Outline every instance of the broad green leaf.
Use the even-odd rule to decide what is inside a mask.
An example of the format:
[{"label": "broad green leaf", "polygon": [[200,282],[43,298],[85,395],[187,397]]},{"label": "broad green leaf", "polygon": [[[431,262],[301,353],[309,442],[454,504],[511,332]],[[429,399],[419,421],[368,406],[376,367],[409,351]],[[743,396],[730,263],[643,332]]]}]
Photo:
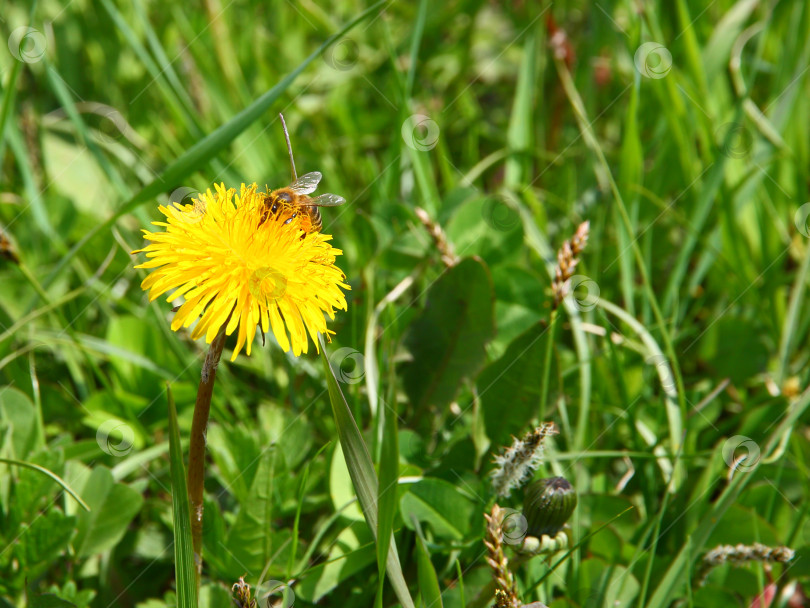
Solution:
[{"label": "broad green leaf", "polygon": [[375,552],[371,537],[367,531],[358,529],[363,523],[356,523],[342,531],[330,549],[329,553],[324,562],[306,572],[295,589],[296,595],[305,601],[315,603],[334,590],[340,583],[373,563]]},{"label": "broad green leaf", "polygon": [[766,545],[775,546],[780,544],[780,535],[773,525],[753,509],[748,508],[735,503],[728,511],[712,532],[707,542],[708,548],[723,544],[736,544],[741,543],[749,545],[756,543],[761,543]]},{"label": "broad green leaf", "polygon": [[[11,386],[0,387],[0,426],[10,427],[10,445],[0,445],[3,454],[12,458],[25,459],[37,446],[36,410],[32,401],[25,393]],[[0,442],[7,438],[5,433],[0,436]]]},{"label": "broad green leaf", "polygon": [[[143,496],[124,484],[115,482],[109,469],[102,466],[97,466],[91,470],[73,461],[68,467],[67,481],[79,494],[90,508],[90,512],[79,511],[76,515],[78,532],[72,543],[79,557],[86,557],[102,552],[115,546],[121,539],[143,503]],[[76,511],[79,507],[73,507],[68,503],[69,511]]]},{"label": "broad green leaf", "polygon": [[295,471],[306,458],[313,443],[313,430],[305,414],[301,412],[292,412],[287,408],[273,404],[262,404],[257,411],[257,417],[261,434],[261,441],[265,447],[274,444],[278,446],[280,455],[287,470]]},{"label": "broad green leaf", "polygon": [[172,516],[174,527],[175,580],[177,590],[178,608],[196,608],[198,590],[193,552],[190,506],[187,489],[186,476],[180,440],[176,409],[170,386],[167,386],[169,423],[169,451],[172,492]]},{"label": "broad green leaf", "polygon": [[583,561],[578,572],[576,596],[582,606],[588,606],[594,608],[610,608],[616,606],[629,606],[638,594],[640,585],[628,569],[613,562],[605,562],[596,558]]},{"label": "broad green leaf", "polygon": [[223,485],[227,487],[229,492],[235,496],[242,505],[250,499],[250,490],[257,472],[261,450],[256,435],[240,424],[231,424],[227,426],[223,424],[211,423],[207,433],[207,447],[216,466],[215,474]]},{"label": "broad green leaf", "polygon": [[[10,498],[8,510],[8,525],[12,526],[17,524],[29,522],[39,512],[49,508],[54,499],[54,494],[58,492],[55,474],[43,474],[43,471],[63,473],[64,469],[63,458],[60,450],[41,450],[31,454],[26,464],[19,468],[10,467],[8,477],[2,476],[0,480],[9,484],[8,491]],[[70,500],[73,506],[78,504]]]},{"label": "broad green leaf", "polygon": [[261,572],[268,563],[274,570],[282,568],[286,564],[288,556],[281,548],[289,538],[287,534],[274,534],[273,519],[276,515],[277,506],[273,496],[279,491],[275,486],[282,477],[278,475],[279,462],[278,449],[274,446],[266,446],[258,457],[258,466],[246,500],[240,504],[240,509],[235,522],[229,531],[225,545],[232,554],[233,559],[251,571]]},{"label": "broad green leaf", "polygon": [[[500,358],[485,368],[479,375],[476,382],[486,428],[487,434],[495,446],[502,446],[507,444],[511,435],[519,435],[527,430],[531,423],[538,415],[546,349],[548,344],[548,325],[543,322],[538,322],[515,339]],[[549,376],[552,381],[558,376],[552,369]],[[552,356],[552,366],[556,367],[555,361]]]},{"label": "broad green leaf", "polygon": [[412,528],[412,519],[428,524],[435,535],[448,539],[463,540],[473,531],[473,521],[480,513],[483,506],[461,492],[452,484],[440,479],[427,478],[408,486],[408,491],[400,499],[400,508],[405,525]]},{"label": "broad green leaf", "polygon": [[460,205],[454,209],[446,227],[448,239],[452,242],[458,252],[463,252],[466,257],[480,257],[492,268],[508,261],[518,259],[523,249],[522,242],[522,227],[519,213],[503,196],[483,195],[479,192],[473,192],[468,194]]},{"label": "broad green leaf", "polygon": [[419,412],[428,407],[443,409],[452,401],[462,380],[473,377],[484,363],[486,358],[485,346],[494,335],[493,304],[494,295],[488,270],[480,259],[468,258],[448,270],[430,287],[423,312],[412,324],[405,341],[413,359],[403,370],[405,390]]},{"label": "broad green leaf", "polygon": [[98,592],[91,589],[85,589],[79,590],[76,584],[72,579],[65,583],[61,589],[55,585],[51,585],[49,592],[61,599],[70,603],[70,605],[80,608],[88,608]]},{"label": "broad green leaf", "polygon": [[[83,213],[98,213],[107,214],[112,212],[115,192],[93,154],[83,144],[67,142],[64,137],[45,132],[42,142],[43,160],[50,174],[54,175],[53,186],[58,193],[70,199],[75,209]],[[60,171],[60,167],[70,166],[72,171]]]},{"label": "broad green leaf", "polygon": [[31,521],[26,523],[15,542],[15,553],[20,561],[22,567],[27,570],[29,575],[36,572],[35,568],[41,564],[55,563],[68,548],[69,542],[75,531],[76,517],[67,516],[54,506],[41,515],[32,517]]},{"label": "broad green leaf", "polygon": [[75,604],[60,598],[56,595],[51,593],[45,593],[47,594],[35,595],[31,598],[29,606],[32,608],[75,608]]},{"label": "broad green leaf", "polygon": [[199,608],[221,608],[227,606],[233,606],[233,596],[231,590],[227,589],[220,584],[208,584],[201,587],[199,597]]},{"label": "broad green leaf", "polygon": [[[107,347],[104,351],[124,382],[127,389],[142,394],[153,394],[155,388],[162,387],[162,383],[158,382],[159,378],[167,374],[173,360],[170,349],[165,348],[165,337],[151,318],[142,318],[126,315],[111,318],[107,329],[106,342]],[[176,374],[171,373],[171,378]]]},{"label": "broad green leaf", "polygon": [[504,264],[491,267],[496,298],[495,315],[497,322],[497,335],[489,345],[487,350],[491,358],[498,358],[504,354],[509,344],[528,328],[547,316],[546,304],[548,297],[544,292],[549,280],[538,272],[531,272],[514,264]]},{"label": "broad green leaf", "polygon": [[769,352],[765,337],[766,333],[763,324],[730,315],[726,315],[706,330],[700,341],[700,355],[714,371],[717,378],[729,377],[734,384],[740,384],[765,371],[768,364]]},{"label": "broad green leaf", "polygon": [[330,467],[329,482],[329,488],[333,506],[336,511],[340,510],[342,516],[357,521],[363,520],[364,516],[352,487],[352,480],[343,451],[342,446],[337,444],[333,453]]}]

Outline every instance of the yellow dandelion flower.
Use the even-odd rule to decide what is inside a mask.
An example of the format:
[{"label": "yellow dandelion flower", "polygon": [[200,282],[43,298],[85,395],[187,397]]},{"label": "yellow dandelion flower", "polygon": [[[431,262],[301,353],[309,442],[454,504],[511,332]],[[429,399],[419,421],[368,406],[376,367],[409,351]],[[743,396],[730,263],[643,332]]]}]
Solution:
[{"label": "yellow dandelion flower", "polygon": [[242,184],[240,193],[218,184],[213,194],[210,189],[191,204],[159,207],[167,221],[152,223],[165,229],[158,232],[143,230],[145,239],[152,243],[137,252],[145,252],[148,261],[135,268],[155,269],[140,283],[152,301],[171,290],[166,300],[171,301],[182,295],[186,300],[175,314],[171,326],[174,331],[198,321],[191,334],[192,340],[204,336],[209,345],[224,325],[228,336],[238,329],[237,340],[231,360],[235,360],[244,345],[249,356],[258,324],[265,333],[271,328],[281,348],[297,356],[308,351],[307,332],[318,349],[317,332],[329,336],[324,313],[334,320],[335,309],[346,310],[346,299],[341,289],[349,289],[343,273],[335,264],[335,258],[343,252],[329,244],[332,236],[303,230],[303,213],[294,218],[262,215],[264,195],[257,192],[257,186]]}]

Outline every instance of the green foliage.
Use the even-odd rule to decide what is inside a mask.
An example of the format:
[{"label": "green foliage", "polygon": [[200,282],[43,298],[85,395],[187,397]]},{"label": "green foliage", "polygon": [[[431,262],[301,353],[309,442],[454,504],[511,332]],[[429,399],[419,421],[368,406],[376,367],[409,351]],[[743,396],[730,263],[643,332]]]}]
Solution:
[{"label": "green foliage", "polygon": [[494,332],[492,286],[486,268],[478,259],[466,259],[443,274],[431,285],[422,314],[414,320],[405,338],[405,345],[410,349],[412,360],[403,370],[404,387],[417,412],[425,412],[430,408],[443,411],[454,398],[462,379],[473,377],[485,361],[485,347]]},{"label": "green foliage", "polygon": [[546,351],[551,334],[547,323],[540,322],[533,325],[510,343],[505,353],[489,365],[478,375],[477,384],[487,434],[496,445],[507,445],[511,435],[519,435],[526,431],[526,420],[531,420],[537,416],[539,409],[542,381],[542,376],[537,370],[542,370]]},{"label": "green foliage", "polygon": [[[565,476],[577,490],[568,551],[548,558],[518,556],[522,490],[497,501],[516,518],[504,546],[523,601],[562,607],[751,605],[772,578],[783,589],[795,582],[810,595],[810,415],[807,287],[810,273],[810,70],[810,8],[803,2],[758,3],[752,0],[548,4],[463,1],[452,3],[208,3],[178,6],[144,2],[42,0],[4,5],[0,28],[0,226],[22,263],[0,249],[0,607],[165,608],[191,602],[183,462],[205,345],[169,328],[171,301],[149,301],[141,289],[142,229],[162,217],[156,207],[219,183],[289,184],[289,165],[277,113],[287,118],[298,171],[322,171],[321,191],[344,195],[347,205],[322,211],[351,289],[322,351],[332,366],[283,354],[271,334],[247,356],[219,365],[207,439],[201,608],[227,606],[238,578],[293,605],[479,607],[492,605],[494,586],[486,559],[484,518],[495,500],[489,475],[498,452],[543,420],[559,426],[534,477]],[[790,566],[719,566],[699,588],[695,576],[702,554],[720,543],[788,545],[798,551]],[[574,270],[578,285],[549,326],[557,252],[584,219],[590,221],[590,240]],[[177,417],[167,415],[166,381],[171,383]],[[416,206],[440,229],[425,229]]]}]

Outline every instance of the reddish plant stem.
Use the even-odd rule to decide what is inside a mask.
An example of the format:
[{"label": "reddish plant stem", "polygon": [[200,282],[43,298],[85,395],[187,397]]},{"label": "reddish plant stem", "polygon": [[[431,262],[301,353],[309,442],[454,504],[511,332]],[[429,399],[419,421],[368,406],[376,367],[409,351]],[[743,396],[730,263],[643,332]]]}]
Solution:
[{"label": "reddish plant stem", "polygon": [[203,365],[193,416],[190,439],[188,469],[188,494],[191,512],[192,537],[197,585],[199,590],[202,567],[202,545],[203,499],[205,463],[206,434],[212,396],[216,373],[226,337],[224,325],[211,344]]}]

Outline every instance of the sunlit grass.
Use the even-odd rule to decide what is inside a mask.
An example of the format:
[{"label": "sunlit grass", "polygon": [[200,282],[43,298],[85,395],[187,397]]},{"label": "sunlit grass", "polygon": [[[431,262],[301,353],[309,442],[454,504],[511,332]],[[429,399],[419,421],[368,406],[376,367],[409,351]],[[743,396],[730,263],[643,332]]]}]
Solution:
[{"label": "sunlit grass", "polygon": [[[321,190],[346,197],[347,205],[323,210],[324,232],[334,235],[349,286],[348,308],[327,325],[337,333],[326,349],[334,377],[312,355],[293,360],[271,336],[219,370],[207,438],[202,606],[226,606],[241,575],[259,594],[283,590],[296,605],[391,606],[412,601],[452,607],[492,605],[492,576],[483,542],[495,495],[489,473],[499,451],[546,420],[559,428],[535,477],[564,476],[579,493],[568,553],[527,559],[505,545],[522,601],[564,606],[748,605],[774,580],[780,590],[808,583],[808,332],[810,96],[810,10],[801,2],[580,3],[575,6],[483,3],[383,3],[379,6],[208,2],[202,6],[41,1],[4,7],[0,27],[0,162],[0,385],[0,606],[57,605],[50,592],[77,606],[167,606],[188,598],[187,557],[183,516],[171,499],[183,482],[175,465],[185,452],[205,343],[171,331],[171,304],[146,298],[130,252],[145,246],[139,229],[160,218],[158,203],[187,202],[216,183],[285,187],[291,178],[278,112],[287,118],[299,173],[322,171]],[[701,558],[709,549],[741,543],[796,549],[789,565],[716,567],[698,587]],[[551,327],[557,252],[583,221],[591,222],[588,243]],[[171,383],[182,445],[172,444],[166,381]],[[521,512],[520,490],[499,505]]]}]

